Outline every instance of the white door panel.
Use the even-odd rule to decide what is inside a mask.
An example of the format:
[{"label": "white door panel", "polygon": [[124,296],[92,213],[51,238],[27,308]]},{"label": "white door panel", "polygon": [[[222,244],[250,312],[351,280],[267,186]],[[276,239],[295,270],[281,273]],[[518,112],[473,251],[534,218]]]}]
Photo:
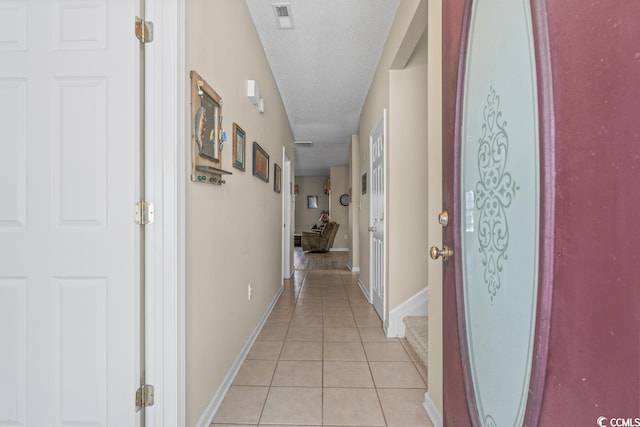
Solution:
[{"label": "white door panel", "polygon": [[385,244],[384,240],[385,224],[385,197],[384,152],[386,129],[386,110],[371,131],[370,138],[371,176],[370,212],[371,234],[371,292],[373,305],[382,320],[385,320]]},{"label": "white door panel", "polygon": [[138,234],[132,213],[137,194],[138,162],[137,40],[131,35],[138,2],[127,0],[99,0],[17,1],[0,1],[0,205],[0,379],[0,425],[45,426],[82,425],[109,426],[133,426],[137,424],[134,397],[138,375]]}]

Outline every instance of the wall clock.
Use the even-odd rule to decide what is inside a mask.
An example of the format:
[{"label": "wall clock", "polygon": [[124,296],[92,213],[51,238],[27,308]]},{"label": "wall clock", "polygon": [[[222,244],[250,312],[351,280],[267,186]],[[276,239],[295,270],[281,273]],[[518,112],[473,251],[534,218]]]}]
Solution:
[{"label": "wall clock", "polygon": [[344,206],[348,206],[350,201],[349,195],[347,194],[342,194],[339,200],[341,205]]}]

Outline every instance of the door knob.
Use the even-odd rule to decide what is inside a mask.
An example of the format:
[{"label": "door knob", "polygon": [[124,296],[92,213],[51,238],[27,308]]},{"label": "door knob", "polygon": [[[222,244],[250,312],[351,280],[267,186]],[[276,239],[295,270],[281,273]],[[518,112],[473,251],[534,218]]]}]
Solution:
[{"label": "door knob", "polygon": [[449,257],[453,256],[453,249],[448,248],[444,246],[441,250],[435,246],[430,247],[430,256],[433,260],[437,260],[440,257],[442,257],[443,261],[446,261]]},{"label": "door knob", "polygon": [[373,232],[377,231],[376,227],[368,227],[368,230],[369,232]]},{"label": "door knob", "polygon": [[439,214],[438,219],[439,224],[443,227],[447,227],[449,222],[449,220],[448,211],[444,210]]}]

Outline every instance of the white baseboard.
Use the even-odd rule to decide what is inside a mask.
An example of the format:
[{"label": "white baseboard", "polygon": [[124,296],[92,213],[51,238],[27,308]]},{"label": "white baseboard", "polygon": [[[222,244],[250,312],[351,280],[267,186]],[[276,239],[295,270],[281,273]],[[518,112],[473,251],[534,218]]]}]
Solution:
[{"label": "white baseboard", "polygon": [[256,327],[248,339],[238,355],[229,371],[223,380],[221,384],[197,422],[195,427],[210,427],[218,409],[232,384],[234,379],[243,363],[245,359],[272,311],[284,289],[282,286],[267,309]]},{"label": "white baseboard", "polygon": [[372,302],[370,294],[368,287],[365,286],[363,282],[359,279],[358,282],[358,284],[361,290],[369,303],[373,303]]},{"label": "white baseboard", "polygon": [[352,265],[348,264],[347,265],[348,269],[352,272],[356,273],[360,272],[360,268],[358,267],[353,267]]},{"label": "white baseboard", "polygon": [[425,400],[423,406],[429,417],[434,427],[443,427],[443,419],[442,415],[437,407],[431,398],[428,392],[425,395]]},{"label": "white baseboard", "polygon": [[386,332],[387,337],[392,337],[405,338],[405,325],[403,321],[404,317],[409,316],[426,316],[428,313],[428,288],[425,288],[407,300],[393,310],[389,312],[389,320]]},{"label": "white baseboard", "polygon": [[330,251],[333,252],[342,252],[347,251],[348,253],[349,249],[350,248],[332,248],[334,247],[330,248]]}]

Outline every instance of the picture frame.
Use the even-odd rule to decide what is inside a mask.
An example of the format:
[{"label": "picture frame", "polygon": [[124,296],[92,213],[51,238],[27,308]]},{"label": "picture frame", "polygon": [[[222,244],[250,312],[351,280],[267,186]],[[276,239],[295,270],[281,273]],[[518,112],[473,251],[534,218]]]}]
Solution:
[{"label": "picture frame", "polygon": [[281,193],[281,188],[282,178],[281,167],[276,163],[274,163],[274,192],[279,193]]},{"label": "picture frame", "polygon": [[310,209],[318,209],[318,196],[316,195],[308,195],[307,198],[307,208]]},{"label": "picture frame", "polygon": [[227,182],[221,177],[225,175],[231,175],[231,172],[222,169],[222,148],[224,140],[222,106],[222,97],[195,71],[190,71],[191,83],[191,155],[192,159],[191,178],[193,182],[221,185]]},{"label": "picture frame", "polygon": [[362,193],[363,195],[367,193],[367,174],[366,172],[362,174]]},{"label": "picture frame", "polygon": [[233,123],[233,139],[232,143],[233,147],[232,151],[233,167],[242,171],[245,171],[245,149],[246,133],[237,123]]},{"label": "picture frame", "polygon": [[269,182],[269,175],[270,169],[269,160],[269,156],[265,150],[255,141],[253,143],[253,175],[267,183]]},{"label": "picture frame", "polygon": [[221,158],[221,146],[220,148],[221,137],[222,99],[212,87],[195,71],[191,71],[192,91],[192,135],[196,157],[194,161],[202,160],[215,163],[219,163]]}]

